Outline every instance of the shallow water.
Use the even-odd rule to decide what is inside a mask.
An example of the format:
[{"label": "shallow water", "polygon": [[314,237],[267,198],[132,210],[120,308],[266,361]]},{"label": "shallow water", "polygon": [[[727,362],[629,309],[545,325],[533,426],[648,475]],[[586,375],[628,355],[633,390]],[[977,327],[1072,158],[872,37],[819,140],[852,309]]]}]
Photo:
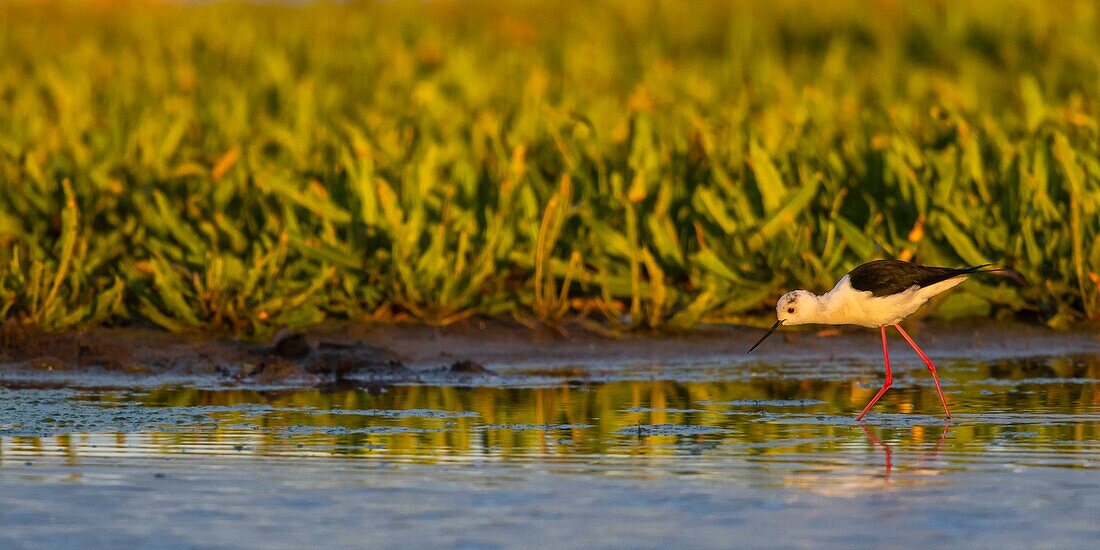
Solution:
[{"label": "shallow water", "polygon": [[850,544],[1088,545],[1100,531],[1100,360],[1093,355],[992,362],[944,361],[939,370],[954,417],[947,422],[927,372],[920,363],[897,360],[894,387],[861,425],[853,417],[882,384],[877,365],[863,363],[592,367],[508,371],[505,375],[472,377],[461,387],[426,384],[315,389],[186,387],[81,389],[0,388],[0,542],[5,547],[22,545],[295,546],[317,544],[357,546],[521,546],[533,541],[549,546],[663,546],[688,542],[696,546]]}]

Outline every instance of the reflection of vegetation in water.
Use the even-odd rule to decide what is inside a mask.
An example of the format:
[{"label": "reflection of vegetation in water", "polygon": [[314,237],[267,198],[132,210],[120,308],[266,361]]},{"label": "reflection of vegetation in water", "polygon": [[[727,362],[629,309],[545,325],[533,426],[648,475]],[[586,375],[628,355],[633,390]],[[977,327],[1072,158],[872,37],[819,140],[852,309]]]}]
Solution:
[{"label": "reflection of vegetation in water", "polygon": [[[183,432],[157,433],[152,439],[162,452],[171,452],[185,442],[201,445],[241,441],[247,435],[249,450],[260,453],[292,453],[299,449],[324,449],[333,454],[438,457],[599,455],[603,454],[672,455],[700,446],[728,445],[750,455],[841,451],[855,440],[870,445],[848,421],[851,414],[876,390],[878,379],[782,379],[782,368],[748,382],[648,382],[564,383],[556,387],[526,388],[423,386],[393,386],[377,392],[355,390],[328,392],[312,389],[268,391],[164,388],[134,395],[106,394],[100,398],[108,402],[136,400],[149,407],[190,409],[217,424]],[[953,427],[948,449],[990,444],[1007,437],[1026,440],[1031,445],[1100,440],[1100,426],[1089,416],[1100,407],[1100,363],[1086,359],[1063,358],[990,365],[960,361],[947,365],[946,389],[961,418]],[[875,430],[890,443],[927,444],[941,437],[936,397],[922,368],[915,367],[901,371],[900,386],[891,390],[878,412],[886,414],[889,426]]]},{"label": "reflection of vegetation in water", "polygon": [[793,367],[753,366],[754,376],[738,381],[662,381],[564,382],[555,387],[520,388],[498,387],[404,386],[331,392],[314,389],[273,390],[168,388],[131,392],[58,393],[60,401],[79,404],[76,413],[49,422],[64,422],[78,433],[82,415],[96,416],[94,435],[36,437],[2,438],[3,448],[31,455],[64,453],[75,462],[80,456],[99,453],[238,453],[272,455],[375,456],[418,461],[461,460],[488,458],[590,461],[615,456],[659,458],[692,454],[729,458],[738,456],[759,462],[790,461],[813,463],[831,455],[891,450],[905,462],[907,449],[922,456],[936,448],[937,454],[966,453],[970,461],[995,447],[1000,460],[1032,460],[1040,450],[1044,461],[1059,460],[1073,466],[1087,465],[1100,434],[1100,362],[1093,358],[1060,358],[987,364],[967,361],[944,363],[945,388],[958,416],[945,434],[934,389],[919,362],[899,363],[898,381],[863,431],[852,424],[852,416],[877,388],[880,378],[863,369],[816,378],[791,372]]}]

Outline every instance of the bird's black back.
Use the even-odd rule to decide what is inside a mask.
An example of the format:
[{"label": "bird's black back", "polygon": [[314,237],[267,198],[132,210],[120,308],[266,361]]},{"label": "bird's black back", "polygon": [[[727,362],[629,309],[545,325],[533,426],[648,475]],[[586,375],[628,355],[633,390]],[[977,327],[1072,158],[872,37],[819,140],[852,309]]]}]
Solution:
[{"label": "bird's black back", "polygon": [[899,260],[879,260],[862,264],[847,274],[852,288],[861,291],[868,291],[877,297],[901,293],[913,287],[926,287],[959,276],[977,272],[989,264],[956,268],[922,266]]}]

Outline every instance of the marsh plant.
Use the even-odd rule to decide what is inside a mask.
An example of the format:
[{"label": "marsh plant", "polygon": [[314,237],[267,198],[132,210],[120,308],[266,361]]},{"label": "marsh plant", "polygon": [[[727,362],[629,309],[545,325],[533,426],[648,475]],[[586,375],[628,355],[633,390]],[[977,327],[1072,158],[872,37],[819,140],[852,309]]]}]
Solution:
[{"label": "marsh plant", "polygon": [[825,2],[445,1],[426,2],[275,3],[0,2],[0,319],[54,329],[147,320],[175,331],[207,331],[262,338],[276,328],[337,319],[413,320],[444,325],[479,314],[557,327],[574,320],[607,330],[690,327],[700,323],[745,322],[768,313],[781,288],[826,288],[849,268],[869,259],[891,257],[945,265],[996,263],[1016,269],[1028,284],[975,280],[937,306],[936,315],[1024,316],[1064,328],[1100,317],[1100,170],[1096,98],[1100,97],[1100,10],[1094,2]]}]

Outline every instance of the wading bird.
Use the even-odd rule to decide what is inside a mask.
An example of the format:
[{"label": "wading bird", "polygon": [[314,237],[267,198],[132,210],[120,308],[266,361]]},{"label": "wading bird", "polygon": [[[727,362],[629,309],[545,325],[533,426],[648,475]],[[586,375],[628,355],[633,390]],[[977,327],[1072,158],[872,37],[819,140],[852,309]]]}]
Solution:
[{"label": "wading bird", "polygon": [[850,324],[880,329],[885,366],[885,380],[882,387],[856,418],[860,421],[890,387],[893,380],[887,346],[886,326],[893,325],[918,354],[930,371],[947,418],[951,416],[939,382],[935,365],[899,324],[931,298],[950,289],[966,280],[972,274],[991,271],[984,269],[990,264],[958,268],[922,266],[899,260],[878,260],[861,265],[842,277],[832,290],[819,296],[805,290],[796,290],[783,295],[777,302],[777,322],[750,348],[749,354],[782,325],[821,324],[835,325]]}]

